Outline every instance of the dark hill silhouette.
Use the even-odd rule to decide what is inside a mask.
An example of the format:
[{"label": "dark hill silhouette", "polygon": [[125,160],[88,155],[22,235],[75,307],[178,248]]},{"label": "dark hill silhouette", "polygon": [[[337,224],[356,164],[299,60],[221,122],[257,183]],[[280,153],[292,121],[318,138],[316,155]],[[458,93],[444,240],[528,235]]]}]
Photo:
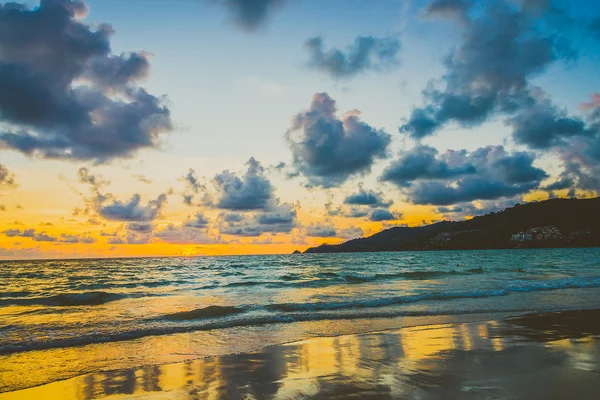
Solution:
[{"label": "dark hill silhouette", "polygon": [[[502,211],[475,217],[469,220],[459,221],[444,221],[420,227],[396,227],[385,230],[366,238],[355,239],[336,245],[323,245],[307,249],[304,253],[362,252],[450,249],[493,249],[517,247],[584,247],[600,245],[600,197],[590,199],[554,199],[515,205]],[[534,233],[528,241],[511,241],[511,235],[521,232],[526,232],[532,228],[553,226],[560,231],[560,237],[543,238],[537,239],[538,235]]]}]

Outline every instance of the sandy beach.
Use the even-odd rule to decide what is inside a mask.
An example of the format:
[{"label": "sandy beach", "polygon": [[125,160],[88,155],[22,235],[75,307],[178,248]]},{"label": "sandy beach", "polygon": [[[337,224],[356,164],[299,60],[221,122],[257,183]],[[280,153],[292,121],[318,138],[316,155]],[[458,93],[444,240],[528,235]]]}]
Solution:
[{"label": "sandy beach", "polygon": [[[418,326],[372,333],[319,338],[268,347],[254,352],[224,355],[168,364],[92,373],[35,387],[0,394],[0,400],[57,398],[64,399],[128,398],[185,399],[303,399],[307,398],[408,399],[596,399],[600,398],[600,309],[531,315],[498,320]],[[11,379],[10,371],[3,370],[2,379]]]}]

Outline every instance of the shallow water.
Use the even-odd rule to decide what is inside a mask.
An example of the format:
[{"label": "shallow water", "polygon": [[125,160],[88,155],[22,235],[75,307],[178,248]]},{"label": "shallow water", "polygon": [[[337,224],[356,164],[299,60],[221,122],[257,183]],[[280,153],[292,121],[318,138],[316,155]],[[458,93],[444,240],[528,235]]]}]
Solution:
[{"label": "shallow water", "polygon": [[571,398],[595,400],[599,398],[598,371],[600,367],[599,310],[592,310],[530,316],[502,321],[488,320],[479,322],[422,326],[368,334],[318,338],[266,348],[250,353],[239,353],[166,364],[99,371],[28,389],[0,394],[0,400],[49,399],[75,400],[140,398],[169,399],[350,399],[496,399],[500,400],[533,399],[559,400]]},{"label": "shallow water", "polygon": [[538,249],[530,250],[417,252],[185,258],[107,259],[89,260],[0,262],[0,356],[32,350],[60,349],[89,344],[187,332],[210,331],[218,337],[219,330],[238,333],[242,341],[246,328],[261,326],[262,331],[288,323],[286,339],[293,340],[307,337],[301,328],[295,336],[293,326],[309,321],[345,321],[344,333],[348,333],[347,320],[504,312],[510,313],[590,308],[600,306],[600,249]]}]

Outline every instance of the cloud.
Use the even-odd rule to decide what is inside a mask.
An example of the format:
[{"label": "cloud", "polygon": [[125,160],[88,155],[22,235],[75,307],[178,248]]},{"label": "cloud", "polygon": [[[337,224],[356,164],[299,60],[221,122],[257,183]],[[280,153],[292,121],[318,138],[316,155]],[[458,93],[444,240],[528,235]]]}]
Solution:
[{"label": "cloud", "polygon": [[24,230],[14,229],[4,230],[3,234],[9,237],[18,237],[33,238],[35,235],[35,229],[28,229]]},{"label": "cloud", "polygon": [[532,96],[530,102],[524,106],[506,123],[513,128],[512,136],[515,141],[532,149],[543,151],[547,153],[558,154],[562,162],[563,169],[556,182],[543,188],[551,192],[555,190],[569,189],[569,195],[574,196],[576,189],[600,193],[600,96],[594,93],[590,102],[581,104],[582,118],[570,116],[565,110],[560,109],[552,104],[545,94],[541,93],[536,97]]},{"label": "cloud", "polygon": [[152,180],[146,176],[142,174],[137,174],[132,176],[137,179],[139,182],[147,184],[151,184],[152,182]]},{"label": "cloud", "polygon": [[2,233],[8,237],[17,237],[30,238],[34,241],[41,242],[55,242],[59,239],[46,233],[47,232],[38,232],[34,229],[27,229],[23,230],[15,229],[4,230]]},{"label": "cloud", "polygon": [[526,152],[507,152],[503,146],[490,146],[479,148],[472,152],[449,150],[439,156],[433,149],[418,146],[413,149],[416,154],[415,159],[421,159],[424,153],[429,159],[429,164],[415,162],[415,167],[406,161],[412,159],[411,151],[403,153],[400,158],[384,171],[380,179],[393,183],[405,193],[410,201],[416,204],[427,204],[444,206],[476,200],[490,200],[521,195],[539,187],[541,181],[548,177],[545,171],[532,165],[535,160],[534,154]]},{"label": "cloud", "polygon": [[455,220],[461,220],[469,216],[474,216],[483,215],[494,212],[500,211],[513,206],[523,200],[520,196],[515,198],[512,198],[496,200],[491,200],[463,203],[457,204],[450,207],[442,206],[436,208],[436,213],[443,214],[445,218]]},{"label": "cloud", "polygon": [[243,30],[249,32],[253,32],[258,30],[263,27],[270,16],[277,8],[284,4],[284,0],[213,0],[223,5],[229,12],[234,23]]},{"label": "cloud", "polygon": [[317,223],[313,224],[307,226],[305,230],[307,236],[312,237],[337,237],[337,231],[334,226],[326,223]]},{"label": "cloud", "polygon": [[246,164],[247,168],[245,174],[241,177],[236,174],[226,170],[218,174],[213,178],[212,182],[216,192],[213,201],[214,206],[221,209],[236,211],[259,210],[265,210],[270,208],[274,205],[276,201],[274,197],[274,188],[269,180],[264,174],[265,170],[260,163],[252,157]]},{"label": "cloud", "polygon": [[96,239],[90,236],[76,235],[70,234],[66,234],[62,233],[59,240],[62,243],[76,244],[77,243],[91,244],[96,242]]},{"label": "cloud", "polygon": [[359,192],[348,195],[344,200],[344,204],[349,205],[367,206],[374,207],[379,207],[386,208],[392,205],[394,201],[388,201],[384,198],[382,193],[375,192],[371,190],[366,190],[359,186]]},{"label": "cloud", "polygon": [[510,1],[489,2],[484,4],[483,9],[470,17],[467,8],[471,2],[436,1],[430,5],[429,12],[441,17],[451,17],[459,14],[463,20],[461,41],[444,59],[445,73],[442,79],[444,86],[439,90],[433,82],[423,91],[424,107],[416,108],[399,130],[416,139],[431,135],[447,123],[454,122],[465,127],[480,125],[496,112],[511,114],[526,95],[530,80],[546,70],[548,66],[559,60],[571,60],[577,56],[564,38],[564,20],[550,5],[533,7],[526,1],[519,6]]},{"label": "cloud", "polygon": [[107,241],[108,244],[118,245],[119,244],[125,244],[126,242],[123,238],[119,237],[110,237]]},{"label": "cloud", "polygon": [[340,230],[337,236],[341,238],[349,240],[352,239],[360,238],[364,237],[364,231],[359,227],[352,227]]},{"label": "cloud", "polygon": [[290,233],[297,225],[297,217],[296,212],[291,205],[286,203],[276,206],[272,211],[264,211],[248,214],[226,212],[219,215],[217,222],[219,233],[228,235],[253,237],[260,236],[265,233]]},{"label": "cloud", "polygon": [[80,167],[77,173],[79,183],[90,185],[96,192],[104,186],[110,184],[110,182],[105,180],[101,177],[93,174],[89,171],[89,169],[85,167]]},{"label": "cloud", "polygon": [[429,17],[455,18],[462,22],[468,22],[468,14],[473,2],[469,0],[435,0],[430,3],[426,9],[425,15]]},{"label": "cloud", "polygon": [[140,149],[158,147],[162,135],[172,129],[170,112],[161,99],[150,94],[136,85],[137,81],[147,75],[149,66],[146,53],[111,54],[111,37],[115,32],[108,24],[87,25],[81,21],[85,4],[78,0],[45,0],[37,7],[31,9],[19,3],[7,3],[0,6],[0,113],[4,128],[0,133],[0,148],[13,149],[26,155],[52,159],[85,160],[103,163],[119,158],[130,158]]},{"label": "cloud", "polygon": [[382,130],[378,130],[359,119],[357,111],[346,113],[340,119],[336,114],[336,102],[326,93],[317,93],[313,95],[310,108],[306,111],[299,113],[293,118],[291,127],[286,134],[286,139],[292,152],[293,160],[292,168],[298,173],[306,177],[310,186],[321,186],[325,188],[339,186],[352,176],[365,174],[369,172],[376,159],[387,157],[387,149],[391,141],[391,136]]},{"label": "cloud", "polygon": [[383,172],[380,180],[393,183],[400,187],[409,186],[412,181],[419,179],[446,179],[468,174],[472,174],[476,172],[475,166],[470,163],[464,150],[458,152],[450,150],[438,158],[438,150],[432,147],[424,145],[417,145],[411,150],[400,153],[400,157],[392,162]]},{"label": "cloud", "polygon": [[139,53],[124,53],[119,56],[109,56],[92,59],[88,68],[84,74],[84,78],[105,89],[112,90],[119,90],[119,88],[125,87],[131,83],[144,79],[148,76],[150,71],[149,54],[143,52]]},{"label": "cloud", "polygon": [[129,222],[126,227],[127,231],[132,232],[145,233],[149,233],[153,231],[154,227],[152,223],[146,222]]},{"label": "cloud", "polygon": [[598,39],[600,39],[600,17],[595,17],[590,23],[589,27],[593,34],[595,34]]},{"label": "cloud", "polygon": [[395,220],[398,220],[402,218],[402,214],[400,213],[393,213],[386,209],[377,209],[373,210],[370,216],[370,220],[376,222]]},{"label": "cloud", "polygon": [[14,175],[4,164],[0,163],[0,188],[12,188],[16,186],[15,176]]},{"label": "cloud", "polygon": [[141,204],[141,196],[138,194],[134,194],[128,202],[124,202],[117,200],[113,200],[111,204],[98,206],[98,213],[105,219],[112,221],[143,222],[149,222],[155,220],[160,214],[167,200],[167,194],[161,194],[154,200],[149,201],[147,205]]},{"label": "cloud", "polygon": [[507,119],[506,124],[512,128],[512,138],[516,143],[525,145],[532,149],[540,150],[558,146],[564,145],[572,138],[576,136],[585,136],[591,133],[586,129],[585,122],[581,119],[569,116],[566,110],[557,108],[549,99],[545,98],[538,99],[532,98],[522,106],[518,110],[515,115]]},{"label": "cloud", "polygon": [[397,38],[391,37],[387,37],[379,38],[371,36],[360,36],[356,38],[353,44],[342,50],[336,48],[326,51],[324,49],[323,39],[317,36],[310,39],[304,44],[309,54],[308,66],[316,70],[323,72],[333,78],[349,78],[361,73],[372,71],[381,71],[392,67],[398,65],[398,54],[401,47],[401,43]]},{"label": "cloud", "polygon": [[155,232],[153,236],[164,242],[174,244],[215,244],[224,243],[220,236],[213,236],[209,234],[207,229],[199,229],[185,224],[178,226],[171,224],[166,227]]},{"label": "cloud", "polygon": [[201,213],[197,213],[193,217],[188,217],[186,221],[185,221],[183,225],[184,227],[197,228],[202,229],[208,227],[209,223],[209,220]]}]

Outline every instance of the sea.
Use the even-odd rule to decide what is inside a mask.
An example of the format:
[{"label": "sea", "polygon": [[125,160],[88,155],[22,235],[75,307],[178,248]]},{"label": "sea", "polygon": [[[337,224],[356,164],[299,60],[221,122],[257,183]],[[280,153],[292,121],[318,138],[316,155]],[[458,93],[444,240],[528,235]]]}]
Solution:
[{"label": "sea", "polygon": [[[372,331],[447,319],[473,319],[490,314],[503,316],[564,310],[600,308],[600,248],[540,249],[275,255],[247,256],[24,261],[0,261],[0,364],[17,368],[30,360],[40,360],[88,357],[82,364],[64,362],[69,366],[58,370],[42,381],[22,384],[40,384],[97,369],[156,363],[240,351],[315,337]],[[102,355],[95,362],[90,354]],[[6,384],[4,391],[16,388]]]}]

